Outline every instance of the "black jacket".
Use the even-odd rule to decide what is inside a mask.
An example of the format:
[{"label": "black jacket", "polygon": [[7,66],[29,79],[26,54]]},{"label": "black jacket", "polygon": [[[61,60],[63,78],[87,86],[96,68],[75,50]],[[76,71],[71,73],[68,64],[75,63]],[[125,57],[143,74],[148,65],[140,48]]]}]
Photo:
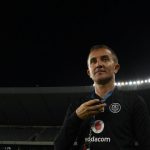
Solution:
[{"label": "black jacket", "polygon": [[[141,97],[131,92],[119,91],[116,87],[112,94],[106,101],[107,105],[104,112],[97,115],[95,117],[96,120],[102,120],[104,123],[104,130],[98,134],[94,133],[91,129],[91,125],[93,117],[87,119],[83,121],[76,116],[75,110],[83,103],[87,101],[95,98],[99,98],[94,92],[90,93],[87,97],[77,100],[73,101],[69,107],[62,127],[55,141],[55,150],[72,150],[75,140],[77,143],[78,150],[83,150],[85,145],[90,145],[90,150],[100,150],[98,149],[107,150],[136,150],[135,141],[139,142],[138,143],[138,150],[150,150],[150,121],[147,107],[145,103]],[[114,112],[112,106],[113,104],[115,108],[116,103],[120,105],[120,109],[118,113],[114,107]],[[95,142],[85,142],[87,138],[92,139],[96,138]],[[89,137],[89,132],[93,135]],[[99,141],[96,139],[100,139]]]}]

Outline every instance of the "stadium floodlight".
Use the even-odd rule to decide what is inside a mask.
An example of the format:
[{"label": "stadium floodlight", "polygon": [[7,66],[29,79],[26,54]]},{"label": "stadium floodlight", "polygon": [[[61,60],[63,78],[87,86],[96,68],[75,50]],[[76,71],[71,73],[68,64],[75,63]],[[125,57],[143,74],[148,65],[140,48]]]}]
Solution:
[{"label": "stadium floodlight", "polygon": [[[149,79],[141,80],[136,80],[130,81],[132,80],[128,81],[125,81],[115,82],[114,85],[119,87],[126,86],[137,86],[150,83],[150,77]],[[96,86],[94,84],[91,86]]]},{"label": "stadium floodlight", "polygon": [[133,81],[133,85],[136,85],[136,81]]},{"label": "stadium floodlight", "polygon": [[131,86],[145,84],[150,83],[150,79],[146,79],[144,80],[140,80],[128,81],[122,82],[124,81],[120,82],[116,82],[115,85],[118,86]]},{"label": "stadium floodlight", "polygon": [[136,84],[139,85],[140,84],[140,80],[136,81]]},{"label": "stadium floodlight", "polygon": [[147,80],[143,81],[146,83],[149,81]]},{"label": "stadium floodlight", "polygon": [[131,81],[129,81],[129,85],[132,85],[133,82]]}]

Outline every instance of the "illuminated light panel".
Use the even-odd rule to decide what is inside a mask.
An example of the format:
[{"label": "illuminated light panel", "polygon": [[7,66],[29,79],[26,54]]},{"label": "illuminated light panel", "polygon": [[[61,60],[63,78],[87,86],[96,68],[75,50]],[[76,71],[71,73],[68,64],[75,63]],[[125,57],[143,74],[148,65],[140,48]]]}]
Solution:
[{"label": "illuminated light panel", "polygon": [[128,81],[122,82],[124,81],[120,82],[115,82],[115,86],[132,86],[136,85],[149,84],[150,83],[150,79],[146,79],[144,80],[140,80]]}]

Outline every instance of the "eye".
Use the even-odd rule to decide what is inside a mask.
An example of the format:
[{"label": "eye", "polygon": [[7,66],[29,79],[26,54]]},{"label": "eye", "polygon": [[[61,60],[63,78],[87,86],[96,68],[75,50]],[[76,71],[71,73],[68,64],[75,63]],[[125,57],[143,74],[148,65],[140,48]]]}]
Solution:
[{"label": "eye", "polygon": [[97,62],[96,58],[91,58],[90,63],[91,64],[95,64]]},{"label": "eye", "polygon": [[105,61],[106,61],[109,59],[107,58],[102,59]]},{"label": "eye", "polygon": [[103,58],[102,56],[102,61],[106,62],[110,60],[108,56],[104,56]]}]

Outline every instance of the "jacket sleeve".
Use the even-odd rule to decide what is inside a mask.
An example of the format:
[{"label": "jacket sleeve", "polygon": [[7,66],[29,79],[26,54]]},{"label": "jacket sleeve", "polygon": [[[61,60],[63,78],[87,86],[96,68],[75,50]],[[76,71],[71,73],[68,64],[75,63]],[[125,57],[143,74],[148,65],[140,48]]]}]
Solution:
[{"label": "jacket sleeve", "polygon": [[75,112],[75,108],[72,108],[75,106],[70,105],[66,114],[66,116],[64,120],[64,122],[59,133],[56,138],[54,142],[54,150],[71,150],[73,147],[73,145],[75,141],[81,124],[82,120],[79,118],[77,116]]},{"label": "jacket sleeve", "polygon": [[150,118],[147,106],[142,97],[138,96],[135,103],[134,102],[133,113],[133,126],[134,130],[137,140],[140,150],[150,150]]}]

